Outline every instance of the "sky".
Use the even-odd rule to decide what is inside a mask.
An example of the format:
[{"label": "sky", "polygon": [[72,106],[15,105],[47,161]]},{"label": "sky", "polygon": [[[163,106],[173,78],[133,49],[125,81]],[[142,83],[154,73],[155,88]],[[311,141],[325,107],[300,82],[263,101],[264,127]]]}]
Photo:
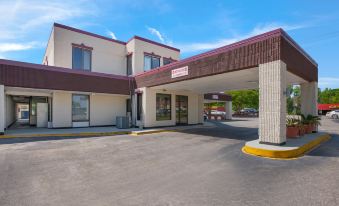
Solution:
[{"label": "sky", "polygon": [[100,1],[88,0],[70,1],[48,0],[0,0],[0,58],[36,63],[41,63],[53,23],[56,22],[119,40],[126,41],[133,36],[137,35],[181,49],[181,59],[219,47],[277,28],[282,28],[309,54],[316,60],[319,66],[319,88],[339,88],[339,1],[331,0],[288,0],[280,1],[264,0],[260,1],[248,0],[210,0],[206,1],[200,0],[189,1],[179,0],[104,0]]}]

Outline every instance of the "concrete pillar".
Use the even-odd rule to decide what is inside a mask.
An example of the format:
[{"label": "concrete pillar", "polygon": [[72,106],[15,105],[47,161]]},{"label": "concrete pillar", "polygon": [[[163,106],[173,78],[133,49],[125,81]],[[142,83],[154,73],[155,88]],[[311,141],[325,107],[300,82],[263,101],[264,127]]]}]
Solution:
[{"label": "concrete pillar", "polygon": [[199,94],[198,97],[198,123],[200,124],[204,122],[204,96],[203,94]]},{"label": "concrete pillar", "polygon": [[286,64],[280,60],[275,61],[259,65],[259,139],[260,143],[263,143],[277,145],[281,145],[286,143]]},{"label": "concrete pillar", "polygon": [[5,126],[6,128],[5,121],[5,100],[4,85],[0,85],[0,135],[3,135],[4,134]]},{"label": "concrete pillar", "polygon": [[318,86],[317,82],[306,82],[308,83],[303,83],[300,85],[301,95],[301,113],[307,116],[307,115],[311,114],[312,115],[317,115],[317,106],[318,90]]},{"label": "concrete pillar", "polygon": [[225,119],[227,120],[231,120],[232,118],[232,101],[226,101],[225,104],[225,110],[226,114]]}]

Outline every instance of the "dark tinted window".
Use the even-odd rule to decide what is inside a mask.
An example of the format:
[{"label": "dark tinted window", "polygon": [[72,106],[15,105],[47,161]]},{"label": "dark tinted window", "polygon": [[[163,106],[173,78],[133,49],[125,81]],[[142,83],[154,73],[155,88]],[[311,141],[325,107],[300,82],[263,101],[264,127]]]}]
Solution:
[{"label": "dark tinted window", "polygon": [[91,69],[91,51],[89,50],[84,49],[77,47],[73,47],[72,52],[72,67],[73,69],[84,70],[90,71]]},{"label": "dark tinted window", "polygon": [[148,71],[155,68],[160,67],[160,58],[155,56],[154,56],[145,55],[144,58],[144,71]]}]

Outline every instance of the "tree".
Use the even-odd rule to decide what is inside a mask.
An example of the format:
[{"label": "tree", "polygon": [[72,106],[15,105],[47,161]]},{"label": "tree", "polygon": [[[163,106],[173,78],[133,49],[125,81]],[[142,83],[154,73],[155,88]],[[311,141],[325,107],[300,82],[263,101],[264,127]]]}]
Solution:
[{"label": "tree", "polygon": [[319,90],[318,94],[319,100],[318,98],[319,103],[324,104],[326,104],[339,103],[339,89],[333,89],[325,88],[323,91]]},{"label": "tree", "polygon": [[226,92],[224,93],[231,95],[232,97],[232,106],[233,111],[239,111],[244,108],[253,108],[258,109],[259,107],[259,92],[256,88],[256,90],[243,90]]}]

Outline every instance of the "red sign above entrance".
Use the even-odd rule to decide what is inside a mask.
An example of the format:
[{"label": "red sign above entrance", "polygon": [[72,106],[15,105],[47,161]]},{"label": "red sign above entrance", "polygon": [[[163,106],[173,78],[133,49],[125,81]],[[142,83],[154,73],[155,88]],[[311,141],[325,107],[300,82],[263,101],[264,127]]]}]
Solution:
[{"label": "red sign above entrance", "polygon": [[188,66],[184,66],[186,67],[176,68],[178,69],[173,69],[171,72],[171,78],[175,78],[188,75]]}]

